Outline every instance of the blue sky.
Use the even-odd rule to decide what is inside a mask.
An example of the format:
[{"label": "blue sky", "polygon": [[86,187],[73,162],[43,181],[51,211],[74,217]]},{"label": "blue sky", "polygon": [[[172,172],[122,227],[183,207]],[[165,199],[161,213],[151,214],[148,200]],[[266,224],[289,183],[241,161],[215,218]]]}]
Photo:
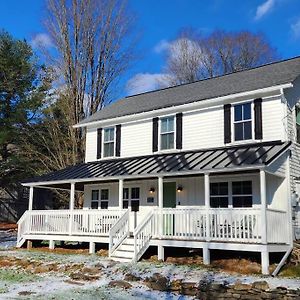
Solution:
[{"label": "blue sky", "polygon": [[[134,77],[140,84],[140,91],[153,88],[154,80],[163,73],[164,63],[164,46],[176,37],[177,32],[184,27],[192,27],[201,31],[205,34],[215,29],[236,30],[244,29],[256,32],[261,31],[266,35],[270,42],[278,51],[281,58],[287,58],[300,55],[300,0],[246,0],[242,1],[236,0],[128,0],[131,9],[135,12],[137,19],[136,29],[142,32],[139,47],[142,51],[143,55],[142,59],[136,62],[132,70],[122,78],[121,96],[135,91],[126,88],[126,82]],[[0,27],[5,29],[18,38],[25,38],[34,44],[36,37],[47,43],[51,44],[42,25],[44,0],[9,0],[0,2]]]}]

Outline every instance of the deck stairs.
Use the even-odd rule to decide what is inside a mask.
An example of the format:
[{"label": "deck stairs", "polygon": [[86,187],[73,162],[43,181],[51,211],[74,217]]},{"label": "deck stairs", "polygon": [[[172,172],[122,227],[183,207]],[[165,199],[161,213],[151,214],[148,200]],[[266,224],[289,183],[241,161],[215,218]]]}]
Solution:
[{"label": "deck stairs", "polygon": [[110,258],[115,261],[124,262],[133,262],[135,258],[134,255],[134,238],[132,237],[126,237],[119,246],[112,254]]}]

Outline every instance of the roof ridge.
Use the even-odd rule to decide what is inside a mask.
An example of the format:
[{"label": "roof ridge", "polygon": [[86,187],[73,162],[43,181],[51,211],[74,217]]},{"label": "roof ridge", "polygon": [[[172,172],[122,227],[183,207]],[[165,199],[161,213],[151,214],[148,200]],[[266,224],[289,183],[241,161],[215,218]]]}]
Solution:
[{"label": "roof ridge", "polygon": [[268,63],[247,69],[240,70],[232,72],[226,74],[218,75],[214,77],[200,79],[195,81],[176,85],[162,88],[150,91],[140,93],[132,95],[126,96],[125,97],[120,99],[121,100],[127,99],[130,98],[141,95],[158,92],[161,91],[178,87],[183,86],[189,85],[204,81],[216,79],[227,76],[235,74],[249,71],[265,67],[271,65],[283,63],[291,60],[298,59],[300,58],[300,55],[293,57],[284,59],[282,60],[270,62]]}]

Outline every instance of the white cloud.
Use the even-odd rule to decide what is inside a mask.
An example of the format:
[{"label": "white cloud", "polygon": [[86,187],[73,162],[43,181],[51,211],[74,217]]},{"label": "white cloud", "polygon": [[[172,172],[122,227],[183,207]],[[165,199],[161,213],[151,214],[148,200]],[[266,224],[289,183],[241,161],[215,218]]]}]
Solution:
[{"label": "white cloud", "polygon": [[267,0],[262,4],[257,7],[256,11],[255,20],[259,20],[260,19],[265,15],[273,8],[275,4],[275,0]]},{"label": "white cloud", "polygon": [[39,33],[38,35],[37,33],[31,41],[30,44],[31,44],[33,48],[37,48],[42,47],[49,48],[53,46],[52,40],[51,39],[49,35],[45,33]]},{"label": "white cloud", "polygon": [[167,75],[168,74],[158,73],[153,73],[155,74],[147,73],[138,73],[127,82],[126,87],[128,94],[131,95],[137,94],[154,90],[160,88]]},{"label": "white cloud", "polygon": [[154,52],[159,53],[161,53],[169,49],[170,45],[170,43],[166,40],[161,40],[154,48]]},{"label": "white cloud", "polygon": [[298,20],[291,25],[291,31],[292,29],[293,34],[296,38],[300,38],[300,17]]}]

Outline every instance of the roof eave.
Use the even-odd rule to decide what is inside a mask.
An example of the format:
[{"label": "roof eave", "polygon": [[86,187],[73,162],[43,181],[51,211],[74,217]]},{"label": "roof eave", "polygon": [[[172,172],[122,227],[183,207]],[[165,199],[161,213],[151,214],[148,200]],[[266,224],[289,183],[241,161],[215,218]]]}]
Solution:
[{"label": "roof eave", "polygon": [[197,108],[198,106],[202,106],[207,104],[208,102],[212,104],[217,103],[221,101],[225,101],[229,99],[233,99],[241,97],[251,96],[257,94],[266,93],[287,88],[294,87],[292,82],[282,84],[273,86],[249,91],[232,94],[215,98],[211,98],[203,100],[190,103],[173,106],[168,107],[164,108],[156,109],[144,112],[130,114],[120,117],[110,118],[103,120],[99,120],[88,122],[80,123],[73,125],[73,128],[78,128],[90,126],[94,126],[102,124],[109,123],[113,121],[117,123],[121,123],[124,122],[129,121],[133,118],[137,118],[141,117],[145,118],[150,117],[154,114],[157,115],[158,110],[161,113],[166,113],[171,112],[175,110],[186,111]]}]

